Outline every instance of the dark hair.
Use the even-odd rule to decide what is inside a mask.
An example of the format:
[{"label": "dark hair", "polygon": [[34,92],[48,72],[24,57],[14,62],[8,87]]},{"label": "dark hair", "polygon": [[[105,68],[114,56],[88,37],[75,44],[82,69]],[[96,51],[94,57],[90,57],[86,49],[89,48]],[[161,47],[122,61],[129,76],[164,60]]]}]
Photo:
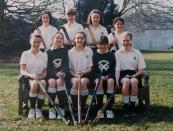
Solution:
[{"label": "dark hair", "polygon": [[107,36],[102,35],[100,38],[100,40],[98,44],[107,44],[108,46],[109,42]]},{"label": "dark hair", "polygon": [[113,25],[117,23],[119,21],[121,21],[124,25],[125,23],[124,19],[120,17],[116,17],[115,19],[114,17],[113,24]]},{"label": "dark hair", "polygon": [[103,24],[104,21],[103,16],[100,10],[95,9],[93,10],[89,13],[87,20],[87,24],[90,25],[92,25],[91,15],[94,13],[98,13],[100,16],[100,23],[98,24]]},{"label": "dark hair", "polygon": [[55,36],[58,34],[62,35],[63,39],[64,38],[64,34],[60,32],[56,32]]},{"label": "dark hair", "polygon": [[67,15],[77,15],[77,13],[76,9],[72,8],[67,11]]},{"label": "dark hair", "polygon": [[83,35],[85,40],[84,43],[84,47],[86,44],[86,34],[83,32],[77,32],[74,37],[73,40],[75,44],[76,44],[74,40],[75,40],[76,36],[76,34],[80,34],[79,33]]},{"label": "dark hair", "polygon": [[50,18],[50,23],[52,19],[53,18],[50,11],[48,11],[44,10],[40,15],[39,19],[41,20],[43,15],[45,14],[49,14],[48,15]]}]

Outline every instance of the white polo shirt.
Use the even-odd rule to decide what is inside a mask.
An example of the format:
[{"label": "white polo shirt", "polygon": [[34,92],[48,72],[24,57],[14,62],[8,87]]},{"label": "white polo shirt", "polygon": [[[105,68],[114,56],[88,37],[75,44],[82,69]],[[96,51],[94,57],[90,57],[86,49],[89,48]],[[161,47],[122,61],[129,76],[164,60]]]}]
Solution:
[{"label": "white polo shirt", "polygon": [[[100,25],[96,28],[95,28],[91,26],[90,27],[94,35],[94,38],[97,40],[95,41],[99,41],[101,36],[104,35],[105,36],[109,35],[108,34],[107,30],[104,26]],[[85,28],[85,32],[87,40],[87,45],[89,45],[93,43],[94,43],[94,42],[88,29],[89,28]]]},{"label": "white polo shirt", "polygon": [[74,48],[76,47],[74,47],[68,51],[69,62],[69,66],[70,70],[76,74],[79,71],[85,71],[88,67],[92,67],[93,65],[93,63],[92,58],[93,54],[92,50],[88,47],[85,47],[82,51],[78,51]]},{"label": "white polo shirt", "polygon": [[[72,24],[71,23],[69,27],[69,23],[67,23],[63,25],[65,28],[67,32],[70,39],[71,40],[73,40],[74,37],[77,32],[84,32],[84,29],[82,25],[78,23],[74,22]],[[65,36],[64,34],[64,37],[66,38],[64,40],[67,41],[67,38]],[[62,32],[63,34],[65,33],[61,30],[59,31]]]},{"label": "white polo shirt", "polygon": [[146,65],[142,54],[139,50],[132,48],[133,49],[129,52],[128,53],[123,51],[124,50],[119,50],[115,52],[116,62],[116,71],[127,70],[138,70],[146,68]]},{"label": "white polo shirt", "polygon": [[109,44],[111,40],[115,38],[114,37],[117,39],[117,43],[119,48],[123,47],[123,41],[125,34],[123,31],[121,34],[119,34],[115,31],[114,30],[115,35],[113,36],[111,32],[108,36]]},{"label": "white polo shirt", "polygon": [[[43,39],[47,49],[51,47],[50,46],[52,43],[52,39],[54,35],[58,32],[56,28],[53,26],[49,25],[48,27],[40,26],[39,28],[41,32],[41,35]],[[43,42],[40,46],[40,48],[43,48],[44,50]]]},{"label": "white polo shirt", "polygon": [[26,71],[29,73],[39,75],[43,74],[44,69],[47,68],[47,60],[48,62],[47,54],[40,51],[35,55],[30,51],[32,50],[26,50],[28,51],[24,51],[21,56],[20,63],[21,64],[26,64]]}]

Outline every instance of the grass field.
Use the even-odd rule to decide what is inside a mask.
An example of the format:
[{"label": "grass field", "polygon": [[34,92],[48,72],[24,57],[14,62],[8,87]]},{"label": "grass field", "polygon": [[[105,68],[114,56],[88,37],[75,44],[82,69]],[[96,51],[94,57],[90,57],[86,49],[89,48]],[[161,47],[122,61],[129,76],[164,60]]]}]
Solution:
[{"label": "grass field", "polygon": [[[93,127],[89,125],[82,126],[77,128],[72,126],[65,126],[62,121],[52,120],[54,121],[46,120],[41,121],[37,120],[28,120],[26,117],[18,115],[18,83],[17,78],[19,73],[19,69],[18,58],[7,59],[1,58],[0,61],[0,130],[27,130],[31,131],[40,130],[48,131],[46,130],[73,131],[79,130],[86,131],[84,130],[91,131],[89,130],[106,131],[104,130],[112,131],[116,131],[114,130],[121,131],[143,131],[147,130],[156,131],[163,131],[161,130],[169,131],[173,130],[173,53],[168,53],[164,52],[160,53],[155,52],[155,53],[148,52],[143,54],[147,64],[147,68],[146,70],[150,77],[150,88],[151,106],[148,114],[143,114],[138,116],[138,117],[127,120],[120,115],[118,115],[114,123],[110,124],[99,124]],[[118,103],[120,99],[120,96],[116,96]]]}]

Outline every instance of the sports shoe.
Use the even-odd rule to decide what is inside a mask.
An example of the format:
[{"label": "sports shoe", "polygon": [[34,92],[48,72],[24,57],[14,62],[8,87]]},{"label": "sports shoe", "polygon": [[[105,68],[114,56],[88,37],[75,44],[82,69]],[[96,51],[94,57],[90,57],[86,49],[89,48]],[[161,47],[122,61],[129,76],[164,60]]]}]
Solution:
[{"label": "sports shoe", "polygon": [[35,109],[31,108],[29,111],[28,116],[29,119],[31,119],[35,118]]},{"label": "sports shoe", "polygon": [[114,114],[112,110],[107,110],[106,113],[106,118],[109,119],[113,119],[114,118]]},{"label": "sports shoe", "polygon": [[42,119],[43,118],[42,111],[41,109],[37,108],[36,111],[36,119]]},{"label": "sports shoe", "polygon": [[53,108],[50,108],[49,111],[49,119],[56,119],[56,114]]},{"label": "sports shoe", "polygon": [[[63,116],[65,115],[65,113],[64,109],[60,108],[59,109],[60,111]],[[62,119],[60,115],[58,114],[57,118],[58,120]]]},{"label": "sports shoe", "polygon": [[104,113],[100,112],[100,109],[97,114],[101,113],[100,114],[100,118],[103,119],[104,119]]}]

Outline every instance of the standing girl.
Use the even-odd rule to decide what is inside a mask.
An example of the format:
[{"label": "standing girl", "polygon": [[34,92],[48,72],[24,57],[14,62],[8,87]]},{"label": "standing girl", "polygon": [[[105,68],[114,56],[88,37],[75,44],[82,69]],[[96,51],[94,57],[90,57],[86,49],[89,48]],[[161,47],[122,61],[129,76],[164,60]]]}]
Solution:
[{"label": "standing girl", "polygon": [[124,29],[125,25],[124,19],[123,19],[119,17],[118,17],[113,20],[113,24],[112,24],[114,28],[114,31],[108,35],[109,42],[110,46],[110,51],[113,52],[114,52],[123,46]]},{"label": "standing girl", "polygon": [[87,40],[87,46],[91,47],[94,51],[96,47],[96,44],[99,40],[101,35],[107,36],[108,34],[108,33],[105,27],[101,25],[103,24],[103,18],[102,14],[99,10],[93,9],[95,10],[92,10],[89,14],[87,22],[88,26],[85,30],[85,32]]},{"label": "standing girl", "polygon": [[54,26],[50,25],[51,19],[52,21],[52,16],[50,12],[48,11],[43,11],[40,16],[41,22],[42,20],[42,24],[39,28],[38,26],[38,30],[41,35],[43,39],[43,41],[40,46],[40,50],[41,48],[44,52],[45,49],[51,48],[50,47],[52,43],[52,37],[56,34],[57,30]]}]

